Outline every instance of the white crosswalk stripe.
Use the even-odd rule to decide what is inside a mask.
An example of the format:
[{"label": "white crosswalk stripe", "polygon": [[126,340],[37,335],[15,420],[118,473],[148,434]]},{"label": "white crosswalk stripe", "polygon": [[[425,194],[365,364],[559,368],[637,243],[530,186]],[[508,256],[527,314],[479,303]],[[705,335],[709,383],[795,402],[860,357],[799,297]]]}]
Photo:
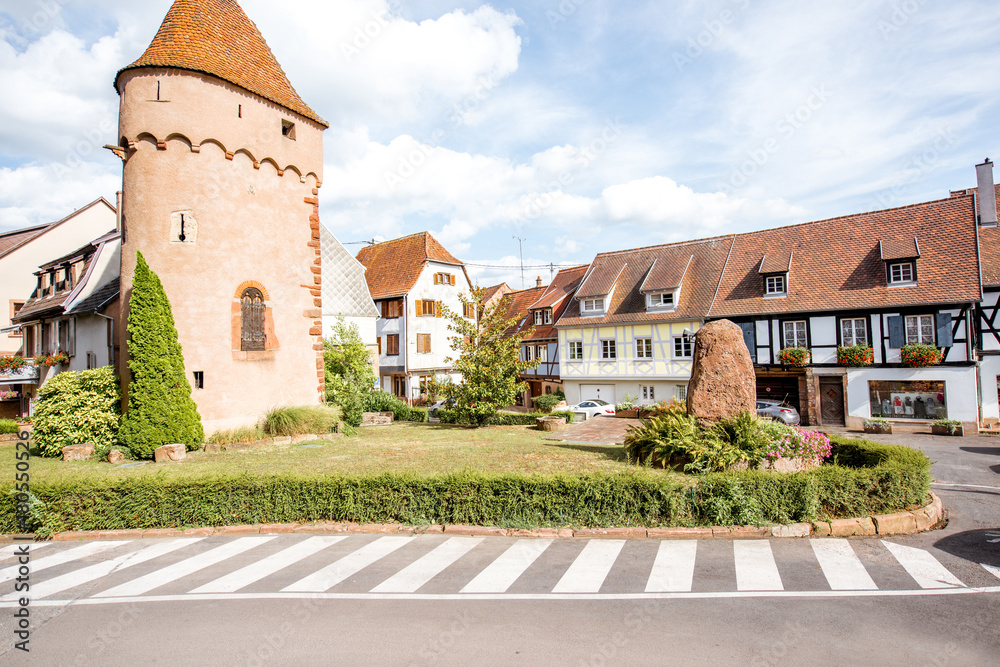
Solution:
[{"label": "white crosswalk stripe", "polygon": [[241,538],[201,553],[128,582],[104,591],[93,596],[98,598],[105,597],[124,597],[141,595],[205,568],[261,545],[273,539],[273,536],[262,536]]},{"label": "white crosswalk stripe", "polygon": [[552,543],[551,539],[523,539],[516,542],[464,587],[461,593],[504,593],[546,549]]},{"label": "white crosswalk stripe", "polygon": [[660,543],[654,563],[645,588],[645,592],[688,592],[692,590],[697,550],[697,540],[667,540]]},{"label": "white crosswalk stripe", "polygon": [[411,593],[416,591],[478,545],[484,539],[480,537],[467,538],[463,537],[456,537],[450,539],[402,570],[372,589],[373,593]]},{"label": "white crosswalk stripe", "polygon": [[344,540],[347,536],[316,536],[307,539],[279,552],[206,584],[191,591],[191,593],[222,593],[233,592],[245,587],[318,552],[337,542]]},{"label": "white crosswalk stripe", "polygon": [[[124,541],[110,541],[108,542],[93,542],[69,549],[53,555],[36,560],[31,560],[28,565],[32,573],[99,553],[124,544]],[[11,580],[18,576],[20,564],[0,570],[0,583]]]},{"label": "white crosswalk stripe", "polygon": [[573,563],[553,589],[553,593],[595,593],[600,591],[602,585],[625,543],[625,540],[590,540]]},{"label": "white crosswalk stripe", "polygon": [[835,538],[810,539],[813,551],[832,590],[877,590],[877,586],[852,548],[848,540]]},{"label": "white crosswalk stripe", "polygon": [[55,542],[28,542],[26,541],[0,548],[0,559],[11,557],[23,552],[20,550],[26,547],[31,554],[54,543]]},{"label": "white crosswalk stripe", "polygon": [[894,543],[883,540],[882,542],[899,563],[923,589],[930,589],[964,587],[965,585],[950,572],[932,555],[924,550]]},{"label": "white crosswalk stripe", "polygon": [[409,543],[416,538],[401,536],[391,536],[381,538],[342,558],[336,562],[282,589],[286,592],[324,592],[370,565]]},{"label": "white crosswalk stripe", "polygon": [[1000,579],[1000,567],[997,567],[985,564],[980,564],[984,569],[999,579]]},{"label": "white crosswalk stripe", "polygon": [[733,544],[738,591],[779,591],[784,590],[771,548],[770,542],[766,540],[734,540]]},{"label": "white crosswalk stripe", "polygon": [[[110,560],[99,563],[32,585],[31,590],[31,597],[37,599],[43,598],[98,579],[114,572],[120,571],[164,555],[199,541],[204,538],[182,538],[180,539],[158,542],[138,551],[122,555]],[[16,599],[18,594],[14,593],[0,598],[0,601]]]}]

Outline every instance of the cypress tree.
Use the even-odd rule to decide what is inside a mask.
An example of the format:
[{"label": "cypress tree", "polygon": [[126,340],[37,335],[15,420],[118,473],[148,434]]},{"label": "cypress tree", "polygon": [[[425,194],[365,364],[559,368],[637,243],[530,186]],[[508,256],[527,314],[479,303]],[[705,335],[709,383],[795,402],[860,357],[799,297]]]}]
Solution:
[{"label": "cypress tree", "polygon": [[160,280],[147,264],[140,252],[137,257],[128,318],[130,383],[128,387],[128,402],[120,430],[120,439],[138,459],[151,459],[156,448],[166,444],[183,443],[190,449],[201,445],[205,441],[201,419],[191,395],[191,387],[186,376],[183,355],[168,298]]}]

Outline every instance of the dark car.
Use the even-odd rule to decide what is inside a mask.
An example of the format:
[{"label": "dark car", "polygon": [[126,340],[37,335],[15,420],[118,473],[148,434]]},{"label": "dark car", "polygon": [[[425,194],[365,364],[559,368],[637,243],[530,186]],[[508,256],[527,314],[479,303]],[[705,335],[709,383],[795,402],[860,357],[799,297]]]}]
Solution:
[{"label": "dark car", "polygon": [[800,422],[800,416],[795,407],[779,401],[767,400],[762,400],[758,399],[756,402],[756,409],[758,416],[775,421],[779,421],[787,425],[798,425]]}]

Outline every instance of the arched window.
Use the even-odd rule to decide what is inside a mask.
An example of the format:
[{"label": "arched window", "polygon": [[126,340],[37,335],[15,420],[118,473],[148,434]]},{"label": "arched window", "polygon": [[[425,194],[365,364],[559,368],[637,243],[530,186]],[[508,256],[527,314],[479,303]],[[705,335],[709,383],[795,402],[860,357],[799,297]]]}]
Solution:
[{"label": "arched window", "polygon": [[263,294],[257,288],[249,287],[241,293],[241,351],[247,351],[264,350],[266,341],[265,328],[265,307]]}]

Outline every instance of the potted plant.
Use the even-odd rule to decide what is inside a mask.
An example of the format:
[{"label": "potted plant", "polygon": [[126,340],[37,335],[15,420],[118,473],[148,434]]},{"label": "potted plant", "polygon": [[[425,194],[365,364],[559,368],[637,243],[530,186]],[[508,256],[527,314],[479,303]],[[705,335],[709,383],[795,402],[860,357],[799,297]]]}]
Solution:
[{"label": "potted plant", "polygon": [[635,401],[638,400],[638,396],[632,396],[628,394],[625,394],[620,402],[617,403],[615,407],[615,416],[621,418],[637,418],[639,410],[635,405]]},{"label": "potted plant", "polygon": [[901,349],[900,355],[901,363],[906,366],[913,367],[925,367],[938,364],[942,361],[943,355],[942,351],[937,347],[933,345],[916,343],[904,345]]},{"label": "potted plant", "polygon": [[881,418],[871,418],[873,419],[868,419],[863,422],[863,429],[865,433],[874,434],[892,434],[892,425],[887,419]]},{"label": "potted plant", "polygon": [[956,420],[948,419],[939,419],[932,424],[932,433],[936,435],[964,436],[964,430],[961,422]]},{"label": "potted plant", "polygon": [[847,346],[839,346],[837,349],[837,360],[839,365],[850,367],[860,367],[872,365],[874,360],[874,351],[872,347],[865,343]]},{"label": "potted plant", "polygon": [[69,363],[69,356],[61,351],[48,355],[43,354],[35,357],[35,364],[50,367]]},{"label": "potted plant", "polygon": [[779,362],[784,365],[794,367],[803,367],[809,364],[811,357],[810,351],[804,347],[787,347],[780,350],[778,357]]},{"label": "potted plant", "polygon": [[9,373],[20,369],[27,365],[26,360],[20,356],[0,356],[0,373]]}]

